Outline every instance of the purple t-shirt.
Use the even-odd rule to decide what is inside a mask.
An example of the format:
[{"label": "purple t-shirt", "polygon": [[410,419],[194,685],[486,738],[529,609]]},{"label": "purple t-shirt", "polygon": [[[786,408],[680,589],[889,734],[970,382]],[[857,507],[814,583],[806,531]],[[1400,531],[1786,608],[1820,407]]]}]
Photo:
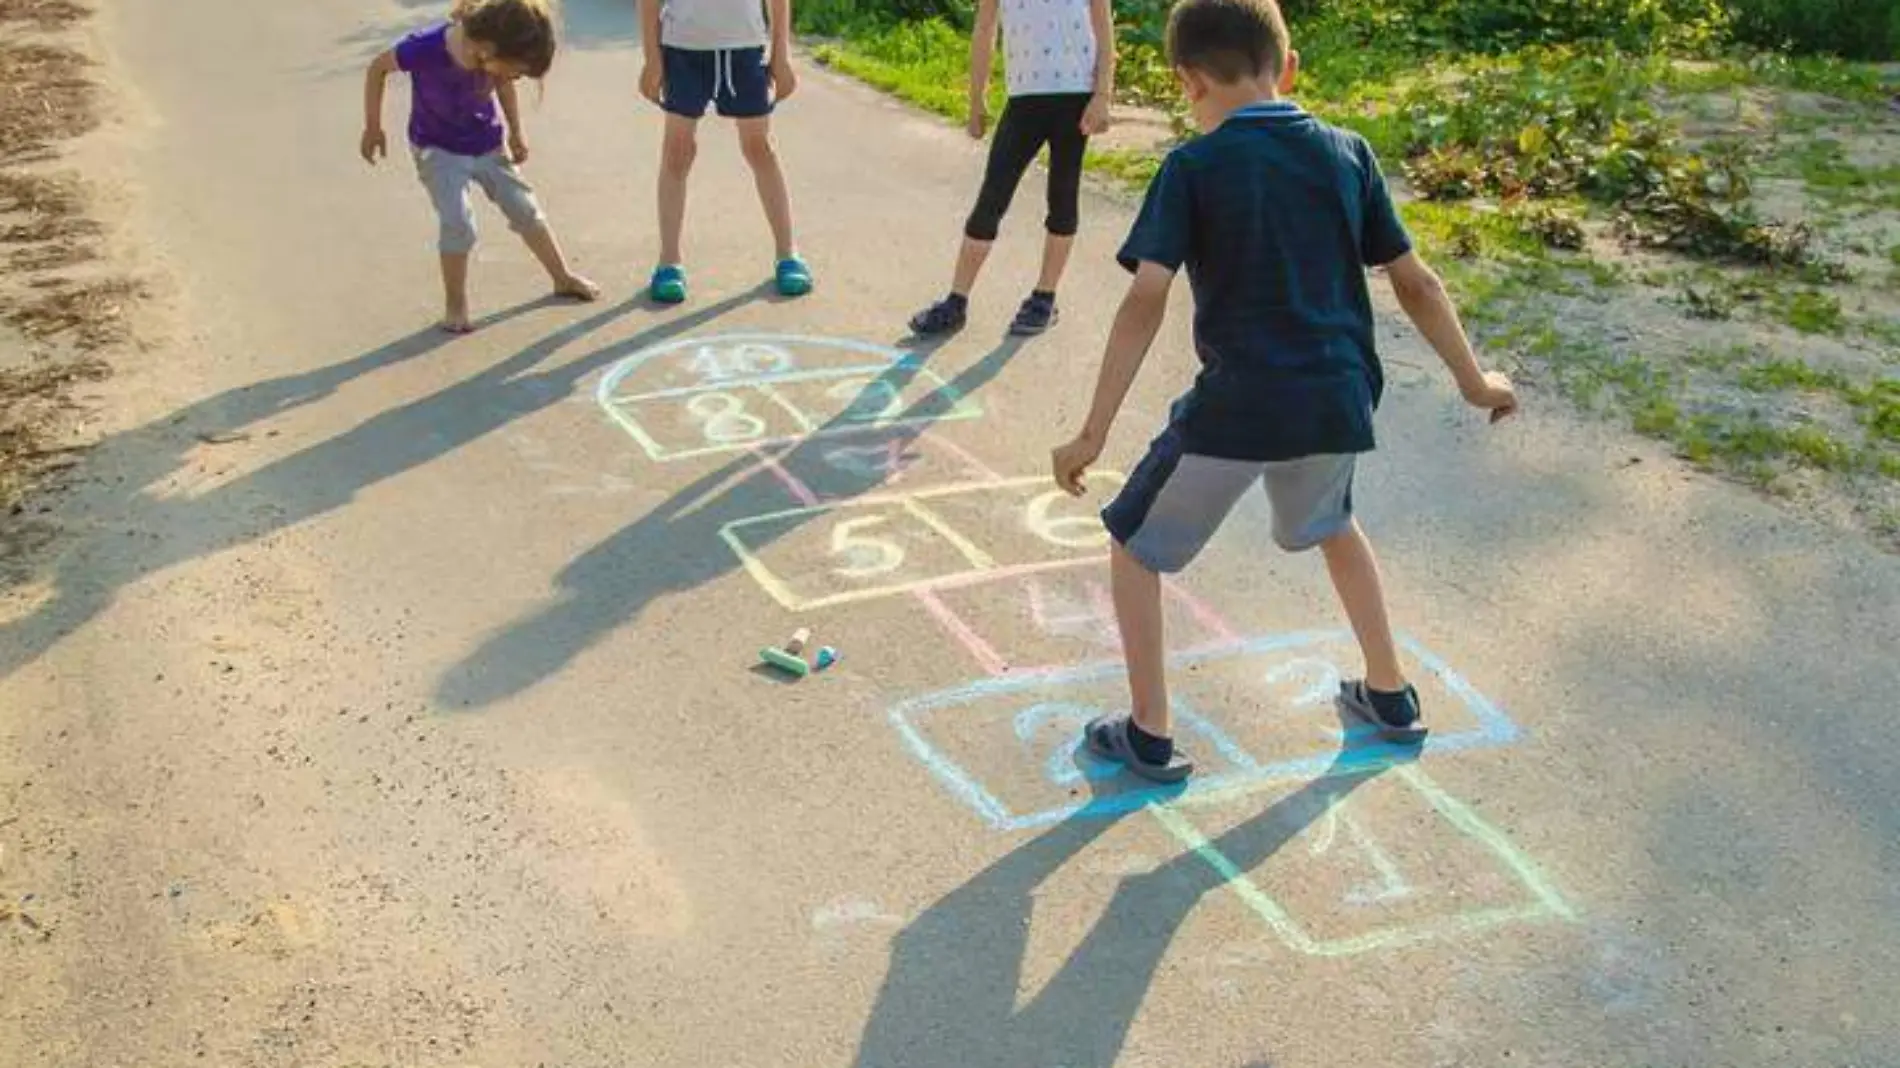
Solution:
[{"label": "purple t-shirt", "polygon": [[444,24],[409,35],[397,43],[394,50],[398,68],[412,76],[412,104],[408,132],[411,143],[419,148],[432,147],[459,155],[480,156],[499,149],[505,133],[498,115],[493,83],[485,72],[466,70],[455,61],[447,46],[448,23]]}]

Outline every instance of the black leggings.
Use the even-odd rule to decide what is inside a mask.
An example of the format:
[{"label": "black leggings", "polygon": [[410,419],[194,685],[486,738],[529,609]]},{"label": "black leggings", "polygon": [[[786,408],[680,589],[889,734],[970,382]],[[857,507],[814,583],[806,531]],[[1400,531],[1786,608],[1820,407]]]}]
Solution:
[{"label": "black leggings", "polygon": [[1045,143],[1051,148],[1046,229],[1052,235],[1071,236],[1077,232],[1080,177],[1087,139],[1080,126],[1091,98],[1090,94],[1054,94],[1011,97],[995,129],[983,184],[965,230],[967,238],[993,242],[1020,180]]}]

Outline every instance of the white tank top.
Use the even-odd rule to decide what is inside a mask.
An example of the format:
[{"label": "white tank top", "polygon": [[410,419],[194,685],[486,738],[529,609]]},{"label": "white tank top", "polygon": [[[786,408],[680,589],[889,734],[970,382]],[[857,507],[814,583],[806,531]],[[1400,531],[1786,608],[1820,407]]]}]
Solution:
[{"label": "white tank top", "polygon": [[1009,96],[1084,93],[1093,93],[1097,44],[1091,23],[1089,0],[999,0],[1002,23],[1006,80]]}]

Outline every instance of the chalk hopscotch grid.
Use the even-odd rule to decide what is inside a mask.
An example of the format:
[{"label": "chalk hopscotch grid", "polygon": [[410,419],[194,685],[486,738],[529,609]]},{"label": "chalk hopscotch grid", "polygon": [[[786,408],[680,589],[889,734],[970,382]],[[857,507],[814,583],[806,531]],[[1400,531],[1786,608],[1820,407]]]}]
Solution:
[{"label": "chalk hopscotch grid", "polygon": [[[604,375],[595,392],[600,407],[658,463],[772,445],[793,444],[814,438],[842,436],[937,422],[979,418],[984,414],[981,406],[924,365],[923,358],[859,342],[791,335],[737,335],[678,341],[634,354]],[[754,437],[732,442],[712,442],[692,448],[668,449],[649,433],[634,413],[634,408],[666,401],[677,401],[708,393],[759,394],[790,414],[802,429],[798,433]],[[762,374],[718,376],[690,385],[631,393],[620,393],[620,384],[642,367],[659,358],[686,351],[757,345],[782,353],[788,362],[794,359],[778,346],[809,345],[882,357],[884,362],[789,370]],[[878,377],[895,372],[909,372],[928,387],[927,396],[942,396],[949,403],[946,412],[853,420],[841,426],[818,426],[808,413],[771,387],[788,383]]]},{"label": "chalk hopscotch grid", "polygon": [[[786,609],[799,612],[920,591],[954,588],[1014,576],[1106,563],[1106,552],[1086,552],[1063,559],[1002,566],[923,502],[955,495],[1014,490],[1047,484],[1046,476],[1030,476],[945,485],[898,494],[869,494],[749,516],[723,524],[718,533],[754,580]],[[816,597],[802,597],[749,547],[741,534],[746,528],[850,510],[874,510],[882,508],[903,511],[927,525],[969,562],[969,569],[897,583],[854,589]],[[1121,473],[1104,471],[1097,474],[1104,479],[1123,479]]]}]

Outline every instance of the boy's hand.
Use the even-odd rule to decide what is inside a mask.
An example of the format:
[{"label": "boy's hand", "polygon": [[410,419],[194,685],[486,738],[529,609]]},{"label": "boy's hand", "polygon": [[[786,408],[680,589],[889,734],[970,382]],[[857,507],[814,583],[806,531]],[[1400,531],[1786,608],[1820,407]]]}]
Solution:
[{"label": "boy's hand", "polygon": [[1111,119],[1110,100],[1105,94],[1098,93],[1091,98],[1081,121],[1081,132],[1086,136],[1096,136],[1106,131],[1109,127]]},{"label": "boy's hand", "polygon": [[1072,496],[1081,496],[1085,490],[1083,479],[1086,469],[1100,456],[1102,444],[1084,434],[1053,450],[1052,456],[1053,475],[1057,485]]},{"label": "boy's hand", "polygon": [[1499,372],[1486,372],[1481,382],[1473,387],[1463,391],[1464,399],[1472,406],[1490,411],[1490,422],[1496,424],[1518,412],[1518,404],[1513,385],[1507,376]]},{"label": "boy's hand", "polygon": [[360,152],[365,161],[374,165],[379,156],[387,157],[387,139],[385,133],[381,128],[366,128],[362,135],[360,143]]},{"label": "boy's hand", "polygon": [[524,163],[528,158],[529,150],[524,138],[519,134],[511,133],[509,139],[509,157],[511,162],[518,165]]},{"label": "boy's hand", "polygon": [[769,73],[775,101],[784,101],[793,95],[798,86],[798,79],[789,57],[774,57],[770,64]]},{"label": "boy's hand", "polygon": [[971,99],[969,110],[969,117],[967,123],[967,132],[972,139],[981,140],[985,135],[987,124],[987,103],[980,97]]},{"label": "boy's hand", "polygon": [[641,94],[655,105],[663,105],[664,73],[662,64],[656,61],[649,60],[644,65],[641,73],[639,86]]}]

